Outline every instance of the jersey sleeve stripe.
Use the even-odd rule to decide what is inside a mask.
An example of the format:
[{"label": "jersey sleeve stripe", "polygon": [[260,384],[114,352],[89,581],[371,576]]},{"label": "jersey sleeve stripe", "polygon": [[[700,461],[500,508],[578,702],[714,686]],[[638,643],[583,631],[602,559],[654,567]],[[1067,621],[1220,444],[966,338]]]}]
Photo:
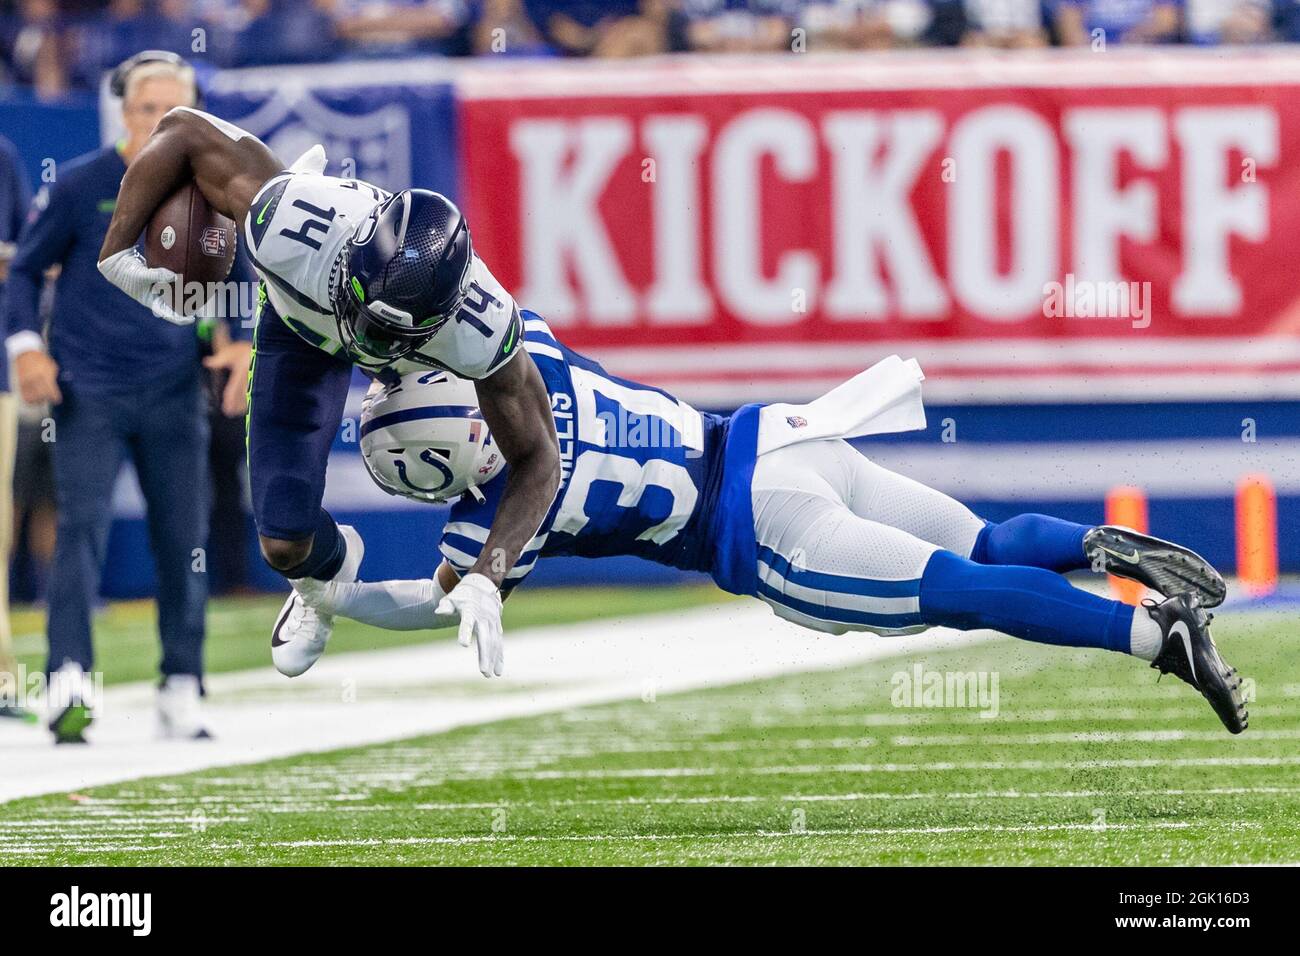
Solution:
[{"label": "jersey sleeve stripe", "polygon": [[554,344],[557,341],[548,324],[545,320],[526,310],[522,314],[524,317],[524,327],[526,332],[541,334]]},{"label": "jersey sleeve stripe", "polygon": [[[453,521],[446,524],[443,531],[443,535],[462,538],[466,543],[481,545],[485,543],[488,537],[490,528],[467,521]],[[521,555],[521,560],[530,555],[540,551],[549,536],[549,531],[534,536],[525,546]]]},{"label": "jersey sleeve stripe", "polygon": [[476,563],[477,557],[455,547],[445,538],[440,544],[440,550],[444,557],[451,563],[454,568],[462,573]]},{"label": "jersey sleeve stripe", "polygon": [[[443,533],[460,535],[481,544],[485,543],[490,530],[484,526],[463,521],[456,521],[447,523]],[[540,550],[545,545],[549,532],[544,532],[534,536],[524,545],[521,556]]]},{"label": "jersey sleeve stripe", "polygon": [[279,202],[291,178],[291,174],[283,173],[274,177],[265,184],[251,202],[245,221],[245,235],[250,249],[256,249],[261,245],[262,239],[274,218]]},{"label": "jersey sleeve stripe", "polygon": [[443,540],[449,543],[450,545],[463,553],[471,555],[473,560],[477,560],[477,555],[481,552],[482,546],[482,542],[478,542],[464,536],[453,533],[444,533]]},{"label": "jersey sleeve stripe", "polygon": [[[464,521],[451,521],[444,528],[444,534],[458,535],[481,544],[486,542],[490,529],[482,525]],[[549,532],[543,532],[535,536],[526,543],[523,549],[524,554],[540,549],[546,542]]]},{"label": "jersey sleeve stripe", "polygon": [[489,533],[489,529],[480,525],[474,524],[464,521],[454,521],[448,523],[444,529],[444,534],[458,535],[481,544],[486,542]]},{"label": "jersey sleeve stripe", "polygon": [[499,347],[487,370],[480,378],[485,378],[496,372],[518,353],[521,342],[524,336],[523,325],[518,307],[514,305],[512,313]]},{"label": "jersey sleeve stripe", "polygon": [[[471,541],[463,536],[452,533],[445,533],[440,545],[440,551],[458,572],[464,573],[478,560],[477,553],[481,548],[481,544]],[[540,556],[540,550],[522,556],[506,577],[517,580],[521,579],[532,570]]]},{"label": "jersey sleeve stripe", "polygon": [[562,361],[564,357],[562,353],[556,348],[542,342],[537,341],[530,336],[525,336],[525,348],[532,355],[541,355],[553,359]]}]

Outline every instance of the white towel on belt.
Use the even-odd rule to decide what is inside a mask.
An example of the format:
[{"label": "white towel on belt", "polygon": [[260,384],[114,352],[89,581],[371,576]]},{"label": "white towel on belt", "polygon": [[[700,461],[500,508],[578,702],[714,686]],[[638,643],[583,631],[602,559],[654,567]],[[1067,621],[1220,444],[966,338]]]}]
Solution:
[{"label": "white towel on belt", "polygon": [[778,403],[760,408],[757,442],[758,456],[798,442],[831,438],[849,438],[923,429],[927,424],[921,397],[921,385],[924,375],[915,359],[902,360],[898,355],[891,355],[815,400],[805,404]]},{"label": "white towel on belt", "polygon": [[327,157],[323,145],[316,144],[302,154],[289,168],[289,172],[323,174],[327,164]]}]

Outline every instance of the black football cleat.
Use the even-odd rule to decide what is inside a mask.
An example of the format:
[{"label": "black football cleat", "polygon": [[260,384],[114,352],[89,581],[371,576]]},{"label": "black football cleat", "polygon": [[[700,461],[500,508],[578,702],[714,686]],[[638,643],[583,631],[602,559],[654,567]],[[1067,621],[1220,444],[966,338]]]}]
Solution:
[{"label": "black football cleat", "polygon": [[1242,732],[1248,727],[1248,713],[1241,693],[1242,681],[1235,668],[1230,667],[1220,656],[1209,628],[1212,616],[1198,605],[1194,596],[1186,594],[1168,599],[1160,603],[1144,602],[1143,608],[1161,628],[1162,640],[1161,650],[1151,665],[1163,674],[1171,673],[1195,688],[1205,697],[1228,730],[1235,735]]},{"label": "black football cleat", "polygon": [[1221,575],[1201,556],[1184,547],[1122,527],[1105,525],[1094,528],[1084,536],[1084,552],[1095,570],[1137,581],[1166,597],[1174,597],[1186,594],[1194,594],[1202,607],[1216,607],[1226,599],[1227,587]]}]

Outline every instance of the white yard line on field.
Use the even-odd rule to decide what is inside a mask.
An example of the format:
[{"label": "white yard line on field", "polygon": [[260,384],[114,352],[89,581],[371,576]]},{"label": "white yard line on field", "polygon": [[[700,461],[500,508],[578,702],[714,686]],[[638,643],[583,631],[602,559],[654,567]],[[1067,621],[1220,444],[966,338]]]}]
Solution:
[{"label": "white yard line on field", "polygon": [[[943,835],[1084,832],[1135,832],[1177,830],[1245,829],[1258,828],[1259,824],[1230,821],[1156,821],[1147,823],[1125,823],[1101,825],[1090,823],[1017,824],[1012,825],[984,824],[921,827],[727,831],[708,833],[533,834],[525,835],[497,834],[433,837],[352,838],[257,842],[209,843],[204,849],[211,851],[253,850],[271,848],[296,849],[322,849],[419,846],[460,846],[502,844],[609,843],[641,843],[758,840],[803,840],[819,837],[897,837]],[[108,843],[79,847],[81,853],[133,853],[152,854],[171,850],[167,844],[149,845]],[[13,856],[34,856],[49,853],[45,846],[7,848]],[[173,833],[146,834],[154,838],[175,837]]]},{"label": "white yard line on field", "polygon": [[[544,770],[502,773],[494,771],[489,776],[515,780],[587,780],[740,776],[819,776],[831,774],[932,773],[974,771],[1021,771],[1180,768],[1213,767],[1268,767],[1300,765],[1300,756],[1231,756],[1224,757],[990,761],[943,761],[904,763],[785,764],[752,766],[678,766],[564,770]],[[468,773],[442,776],[441,781],[486,779],[486,775]]]},{"label": "white yard line on field", "polygon": [[714,608],[532,629],[507,643],[507,677],[489,682],[477,675],[474,653],[441,636],[422,646],[324,657],[308,674],[290,681],[268,668],[209,677],[205,714],[215,740],[172,743],[155,739],[155,684],[144,682],[107,688],[88,745],[55,747],[41,729],[6,721],[0,728],[0,801],[146,777],[172,774],[394,740],[469,725],[562,710],[571,707],[747,681],[802,671],[834,668],[904,654],[914,661],[927,653],[996,637],[992,632],[956,632],[938,629],[912,637],[887,639],[870,636],[820,637],[780,620],[758,603],[731,603]]},{"label": "white yard line on field", "polygon": [[[932,790],[825,793],[761,794],[715,794],[692,796],[567,798],[532,800],[446,801],[411,804],[410,810],[437,813],[489,810],[505,808],[547,810],[578,807],[705,806],[733,804],[898,802],[917,801],[969,802],[998,800],[1008,802],[1118,798],[1228,796],[1269,797],[1300,795],[1300,787],[1255,786],[1251,787],[1147,788],[1104,790],[1053,790],[1039,791],[997,790],[944,792]],[[392,813],[392,807],[385,803],[342,803],[335,801],[303,799],[299,794],[287,794],[276,799],[223,794],[169,798],[148,797],[151,809],[143,808],[140,798],[89,798],[78,805],[86,819],[65,818],[12,821],[16,831],[79,826],[102,833],[168,824],[192,825],[194,813],[156,807],[194,807],[207,802],[229,812],[204,814],[208,824],[248,819],[251,813],[360,813]],[[29,833],[0,834],[0,847],[26,842]]]}]

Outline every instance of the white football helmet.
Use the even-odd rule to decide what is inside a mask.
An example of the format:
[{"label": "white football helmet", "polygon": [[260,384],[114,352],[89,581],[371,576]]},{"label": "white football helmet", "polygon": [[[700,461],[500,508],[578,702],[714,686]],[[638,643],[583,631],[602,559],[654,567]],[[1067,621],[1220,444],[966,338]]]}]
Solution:
[{"label": "white football helmet", "polygon": [[481,499],[476,486],[486,483],[499,473],[505,462],[480,414],[474,384],[444,371],[416,371],[405,374],[397,384],[386,386],[377,381],[372,384],[363,402],[360,432],[362,457],[373,480],[388,493],[424,501],[443,502],[452,500],[468,490]]}]

